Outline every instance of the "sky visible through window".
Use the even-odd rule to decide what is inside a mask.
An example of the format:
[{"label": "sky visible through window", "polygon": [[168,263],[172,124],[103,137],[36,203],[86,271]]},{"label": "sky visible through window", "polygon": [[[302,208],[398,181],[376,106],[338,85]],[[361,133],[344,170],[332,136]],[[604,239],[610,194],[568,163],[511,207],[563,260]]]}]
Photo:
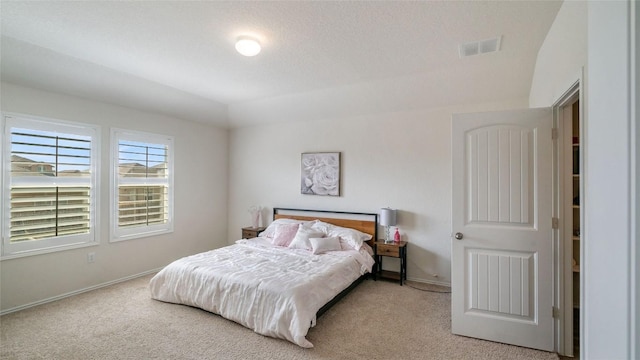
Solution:
[{"label": "sky visible through window", "polygon": [[145,166],[149,168],[158,167],[166,163],[166,156],[167,150],[165,146],[159,144],[155,144],[131,141],[121,140],[119,142],[119,163],[121,164],[134,163]]},{"label": "sky visible through window", "polygon": [[[78,172],[85,173],[90,170],[91,156],[91,138],[87,136],[75,135],[54,132],[29,129],[13,128],[11,135],[11,154],[27,160],[21,163],[22,159],[12,158],[12,163],[27,165],[31,163],[38,163],[52,166],[49,170],[55,173],[66,172]],[[164,145],[122,140],[119,143],[119,164],[135,164],[142,167],[153,168],[161,168],[166,162],[167,150]],[[26,172],[43,172],[43,167],[32,167]]]},{"label": "sky visible through window", "polygon": [[[12,163],[20,163],[28,166],[28,162],[43,163],[52,167],[49,171],[58,172],[88,172],[90,168],[91,156],[91,137],[87,136],[66,134],[47,131],[28,129],[13,128],[11,135],[11,154],[27,160],[27,162],[20,162],[20,159],[12,158]],[[33,172],[38,172],[38,169],[43,170],[35,166]]]}]

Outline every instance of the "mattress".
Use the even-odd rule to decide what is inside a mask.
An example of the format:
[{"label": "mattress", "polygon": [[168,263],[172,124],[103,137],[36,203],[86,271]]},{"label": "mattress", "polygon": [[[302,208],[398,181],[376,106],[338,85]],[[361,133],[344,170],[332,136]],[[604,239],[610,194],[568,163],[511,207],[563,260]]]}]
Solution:
[{"label": "mattress", "polygon": [[362,275],[371,271],[374,261],[364,246],[361,250],[332,251],[317,255],[305,250],[274,246],[266,238],[240,239],[233,245],[179,259],[167,266],[150,280],[150,290],[153,298],[161,301],[197,307],[223,316],[263,335],[285,339],[302,347],[309,348],[314,346],[305,338],[309,328],[315,325],[317,311],[328,302]]}]

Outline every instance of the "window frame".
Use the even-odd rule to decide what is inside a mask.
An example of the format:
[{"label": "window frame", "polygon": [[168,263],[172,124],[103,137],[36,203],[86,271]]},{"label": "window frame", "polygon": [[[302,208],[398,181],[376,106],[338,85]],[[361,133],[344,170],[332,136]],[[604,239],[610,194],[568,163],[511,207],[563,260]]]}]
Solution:
[{"label": "window frame", "polygon": [[[110,171],[111,187],[110,198],[111,226],[110,237],[110,242],[117,242],[170,233],[174,231],[174,136],[151,133],[118,128],[111,128]],[[161,224],[137,226],[126,228],[120,228],[119,223],[119,189],[120,185],[119,168],[119,145],[121,140],[128,141],[152,144],[161,144],[167,146],[167,170],[168,176],[166,181],[168,206],[167,213],[168,220],[165,224]],[[158,185],[158,181],[145,178],[138,179],[129,180],[129,185],[133,184],[140,185]]]},{"label": "window frame", "polygon": [[[0,233],[2,237],[0,255],[0,260],[36,255],[90,246],[100,245],[99,210],[98,201],[100,193],[99,183],[101,128],[97,125],[18,113],[2,112],[0,126],[0,145],[2,149],[2,156],[0,157],[1,187],[2,200],[0,204]],[[83,234],[63,235],[11,244],[11,187],[13,183],[11,175],[11,162],[12,152],[11,128],[21,128],[25,129],[77,135],[90,137],[90,176],[86,183],[90,187],[89,200],[89,233]],[[73,180],[63,177],[58,177],[47,179],[33,177],[15,181],[23,186],[28,185],[42,185],[46,186],[67,185],[74,184]]]}]

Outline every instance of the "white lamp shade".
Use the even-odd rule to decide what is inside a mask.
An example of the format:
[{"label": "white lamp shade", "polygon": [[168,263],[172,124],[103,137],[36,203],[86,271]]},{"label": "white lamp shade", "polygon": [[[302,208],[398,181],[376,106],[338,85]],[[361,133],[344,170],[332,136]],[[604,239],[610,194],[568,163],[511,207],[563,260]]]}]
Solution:
[{"label": "white lamp shade", "polygon": [[394,209],[386,208],[382,208],[380,214],[380,225],[385,226],[392,226],[396,225],[397,222],[396,217],[396,210]]}]

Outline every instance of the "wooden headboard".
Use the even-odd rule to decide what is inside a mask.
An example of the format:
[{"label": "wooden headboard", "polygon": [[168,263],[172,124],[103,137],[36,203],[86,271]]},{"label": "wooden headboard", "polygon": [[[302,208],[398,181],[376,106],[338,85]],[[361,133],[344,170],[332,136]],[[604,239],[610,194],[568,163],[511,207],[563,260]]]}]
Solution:
[{"label": "wooden headboard", "polygon": [[284,208],[273,208],[273,219],[286,218],[307,221],[318,220],[338,226],[352,228],[365,233],[372,235],[372,241],[369,242],[370,246],[377,238],[378,218],[378,214],[374,213],[367,213],[349,212],[322,210],[296,209]]}]

